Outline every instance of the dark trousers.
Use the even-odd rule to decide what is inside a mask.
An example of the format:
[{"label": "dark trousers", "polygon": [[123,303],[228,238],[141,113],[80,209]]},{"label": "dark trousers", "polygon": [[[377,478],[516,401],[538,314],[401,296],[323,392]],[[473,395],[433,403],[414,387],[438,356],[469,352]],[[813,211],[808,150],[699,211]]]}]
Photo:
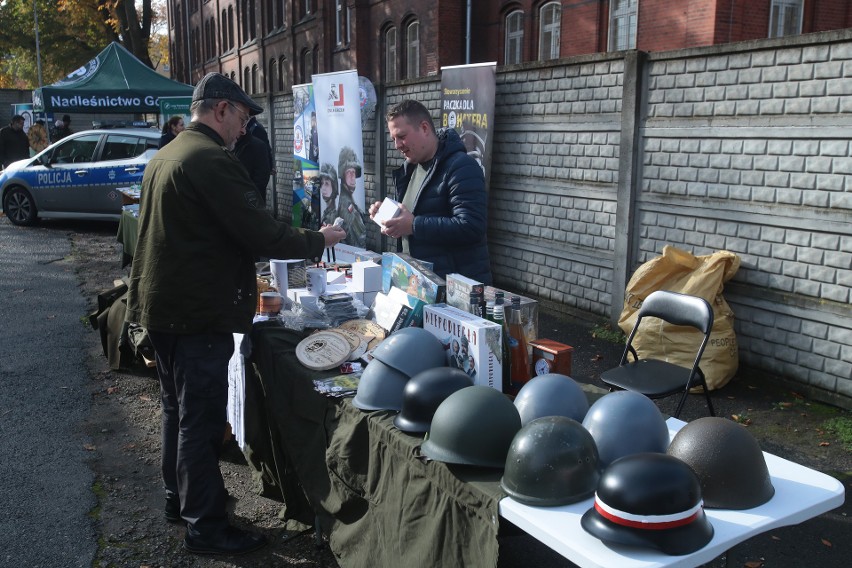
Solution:
[{"label": "dark trousers", "polygon": [[181,516],[187,523],[187,530],[193,536],[213,535],[228,525],[226,506],[227,495],[219,466],[219,462],[227,420],[228,362],[234,350],[233,335],[226,333],[212,333],[196,335],[182,335],[149,331],[149,336],[154,347],[161,390],[162,418],[162,475],[167,496],[180,495]]}]

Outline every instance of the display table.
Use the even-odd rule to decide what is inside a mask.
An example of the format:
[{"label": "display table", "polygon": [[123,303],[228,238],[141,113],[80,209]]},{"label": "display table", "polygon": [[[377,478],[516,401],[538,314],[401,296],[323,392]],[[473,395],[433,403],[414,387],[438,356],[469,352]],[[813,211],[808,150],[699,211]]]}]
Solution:
[{"label": "display table", "polygon": [[116,239],[123,247],[121,268],[131,265],[135,251],[138,235],[138,219],[134,214],[132,210],[127,209],[123,209],[120,219]]},{"label": "display table", "polygon": [[[709,562],[736,545],[760,533],[781,526],[797,524],[843,504],[844,487],[834,478],[765,453],[776,494],[768,503],[748,511],[706,510],[716,534],[709,544],[697,552],[680,557],[621,547],[609,547],[580,528],[580,518],[592,505],[592,498],[570,506],[550,508],[529,507],[507,498],[498,485],[502,471],[424,461],[419,454],[420,439],[393,428],[391,411],[366,413],[354,408],[349,399],[329,399],[313,390],[312,379],[334,375],[306,370],[295,358],[295,347],[303,336],[276,325],[257,324],[250,337],[253,347],[245,373],[245,453],[265,496],[285,502],[285,516],[312,525],[318,517],[341,566],[404,566],[408,567],[497,566],[499,515],[582,567],[694,567]],[[668,420],[671,436],[685,424],[677,419]]]},{"label": "display table", "polygon": [[309,371],[296,362],[295,347],[303,336],[280,327],[257,325],[251,335],[252,355],[247,359],[245,389],[245,454],[262,486],[263,495],[285,502],[285,517],[312,524],[318,514],[341,566],[399,566],[432,568],[436,566],[497,566],[498,503],[503,494],[499,487],[501,471],[457,466],[419,459],[416,454],[422,438],[405,434],[392,426],[393,412],[365,413],[353,407],[349,399],[330,399],[314,391],[311,379],[334,374]]},{"label": "display table", "polygon": [[[672,556],[620,546],[608,547],[580,527],[580,518],[593,504],[593,498],[568,506],[550,508],[529,507],[507,498],[500,502],[501,515],[582,568],[675,567],[695,567],[706,563],[723,554],[734,546],[760,533],[779,527],[798,524],[842,505],[844,501],[844,487],[839,481],[827,475],[764,452],[765,458],[776,493],[770,501],[761,506],[741,511],[705,509],[706,514],[714,528],[714,538],[702,549],[684,556]],[[686,423],[671,417],[667,422],[671,438]]]}]

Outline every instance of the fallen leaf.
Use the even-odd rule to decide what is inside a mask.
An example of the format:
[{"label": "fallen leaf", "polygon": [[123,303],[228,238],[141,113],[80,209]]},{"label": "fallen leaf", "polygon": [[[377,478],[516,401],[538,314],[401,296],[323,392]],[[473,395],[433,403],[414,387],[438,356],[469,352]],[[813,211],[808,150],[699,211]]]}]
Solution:
[{"label": "fallen leaf", "polygon": [[111,394],[110,395],[114,394],[119,391],[119,388],[114,386],[112,387],[108,387],[107,390],[107,394]]},{"label": "fallen leaf", "polygon": [[794,404],[791,402],[782,402],[777,405],[784,408],[788,408],[792,406]]},{"label": "fallen leaf", "polygon": [[824,545],[828,547],[832,547],[833,546],[831,542],[829,540],[825,539],[821,539],[821,541]]},{"label": "fallen leaf", "polygon": [[50,315],[49,314],[48,319],[55,319],[56,317],[56,315]]},{"label": "fallen leaf", "polygon": [[821,447],[826,447],[830,446],[830,443],[828,442],[820,442],[819,445]]},{"label": "fallen leaf", "polygon": [[139,399],[146,402],[150,402],[151,401],[151,397],[148,395],[141,395],[140,394]]},{"label": "fallen leaf", "polygon": [[744,566],[747,568],[761,568],[764,564],[765,563],[761,560],[762,561],[750,561],[745,563]]},{"label": "fallen leaf", "polygon": [[96,446],[91,444],[84,444],[84,449],[88,451],[94,451],[96,450]]},{"label": "fallen leaf", "polygon": [[779,538],[781,537],[774,536],[776,535],[771,535],[771,539],[778,541],[782,540]]},{"label": "fallen leaf", "polygon": [[794,391],[791,391],[791,395],[796,398],[800,399],[804,399],[805,397],[802,395]]},{"label": "fallen leaf", "polygon": [[595,361],[599,361],[603,359],[603,356],[599,354],[597,354],[590,360]]}]

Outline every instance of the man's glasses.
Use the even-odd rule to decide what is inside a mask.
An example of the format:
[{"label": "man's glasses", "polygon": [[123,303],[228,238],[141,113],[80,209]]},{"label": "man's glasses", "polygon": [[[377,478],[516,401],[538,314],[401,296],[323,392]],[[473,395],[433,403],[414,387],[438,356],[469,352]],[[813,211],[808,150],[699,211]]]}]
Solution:
[{"label": "man's glasses", "polygon": [[246,117],[241,120],[241,127],[244,128],[246,127],[251,118],[251,116],[244,112],[242,110],[229,100],[226,100],[227,104],[233,107],[241,115]]}]

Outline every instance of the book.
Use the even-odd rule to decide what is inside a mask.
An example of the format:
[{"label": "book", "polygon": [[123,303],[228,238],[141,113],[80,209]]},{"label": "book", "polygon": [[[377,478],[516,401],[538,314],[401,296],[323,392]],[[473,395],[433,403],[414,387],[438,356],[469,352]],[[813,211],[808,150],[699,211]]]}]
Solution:
[{"label": "book", "polygon": [[386,295],[392,287],[397,287],[409,294],[422,300],[428,304],[440,303],[444,301],[446,286],[445,280],[433,272],[427,263],[423,263],[406,254],[385,252],[382,256],[382,290]]},{"label": "book", "polygon": [[484,298],[484,284],[456,273],[451,273],[446,275],[446,303],[454,307],[464,311],[469,311],[470,301],[471,294],[477,293]]},{"label": "book", "polygon": [[441,341],[447,355],[448,366],[461,368],[471,377],[476,385],[484,385],[502,391],[502,329],[501,325],[445,304],[424,305],[423,312],[423,328],[434,335]]}]

